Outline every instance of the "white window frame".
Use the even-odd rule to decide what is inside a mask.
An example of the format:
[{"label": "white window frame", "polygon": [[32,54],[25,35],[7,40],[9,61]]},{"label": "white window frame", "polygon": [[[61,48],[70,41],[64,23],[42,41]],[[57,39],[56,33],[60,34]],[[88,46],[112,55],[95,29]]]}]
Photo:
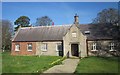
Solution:
[{"label": "white window frame", "polygon": [[61,51],[63,50],[58,50],[58,45],[61,45],[62,48],[62,43],[56,43],[56,51]]},{"label": "white window frame", "polygon": [[30,44],[33,49],[32,44],[33,43],[28,43],[27,46],[27,51],[32,51],[32,49],[29,49],[29,45],[30,47]]},{"label": "white window frame", "polygon": [[110,43],[110,50],[108,51],[117,51],[114,49],[115,45],[114,43]]},{"label": "white window frame", "polygon": [[75,37],[73,38],[77,37],[77,33],[76,32],[72,32],[72,37]]},{"label": "white window frame", "polygon": [[15,44],[15,51],[20,51],[20,44]]},{"label": "white window frame", "polygon": [[41,46],[41,50],[43,51],[47,51],[47,45],[48,47],[47,43],[43,43]]},{"label": "white window frame", "polygon": [[95,48],[97,48],[97,43],[93,43],[92,46],[92,50],[90,51],[99,51]]}]

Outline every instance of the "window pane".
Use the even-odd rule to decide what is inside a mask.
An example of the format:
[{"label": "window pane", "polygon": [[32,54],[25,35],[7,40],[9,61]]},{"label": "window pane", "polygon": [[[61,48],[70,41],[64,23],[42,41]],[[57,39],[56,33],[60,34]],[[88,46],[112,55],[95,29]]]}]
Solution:
[{"label": "window pane", "polygon": [[28,44],[28,50],[32,50],[32,44]]},{"label": "window pane", "polygon": [[96,43],[93,43],[92,46],[92,50],[96,50]]},{"label": "window pane", "polygon": [[57,45],[56,51],[62,51],[62,45],[63,44],[59,43]]},{"label": "window pane", "polygon": [[41,46],[41,50],[46,51],[47,49],[47,44],[42,44]]},{"label": "window pane", "polygon": [[114,48],[114,43],[110,43],[110,50],[113,50]]},{"label": "window pane", "polygon": [[74,33],[76,32],[72,33],[72,37],[76,37],[76,33]]},{"label": "window pane", "polygon": [[20,45],[18,44],[15,45],[15,50],[18,51],[20,50]]}]

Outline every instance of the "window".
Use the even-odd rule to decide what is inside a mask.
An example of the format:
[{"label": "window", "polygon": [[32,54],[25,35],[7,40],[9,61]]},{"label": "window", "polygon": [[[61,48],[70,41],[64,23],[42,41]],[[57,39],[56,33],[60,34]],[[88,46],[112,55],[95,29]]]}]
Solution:
[{"label": "window", "polygon": [[57,43],[56,46],[56,51],[62,51],[62,44],[61,43]]},{"label": "window", "polygon": [[32,43],[29,43],[27,46],[28,51],[32,51]]},{"label": "window", "polygon": [[96,43],[93,43],[92,46],[92,50],[90,51],[97,51],[96,48]]},{"label": "window", "polygon": [[41,50],[43,51],[47,51],[47,43],[45,43],[41,45]]},{"label": "window", "polygon": [[110,51],[115,51],[114,48],[115,47],[114,43],[110,43]]},{"label": "window", "polygon": [[15,51],[20,51],[20,44],[16,44],[15,47]]},{"label": "window", "polygon": [[76,37],[76,32],[73,32],[72,35],[72,37]]},{"label": "window", "polygon": [[90,31],[84,31],[85,34],[90,34]]}]

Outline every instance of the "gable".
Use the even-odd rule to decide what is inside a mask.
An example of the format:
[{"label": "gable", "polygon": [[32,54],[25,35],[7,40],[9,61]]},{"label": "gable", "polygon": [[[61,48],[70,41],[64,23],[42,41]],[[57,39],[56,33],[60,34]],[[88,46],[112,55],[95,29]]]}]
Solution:
[{"label": "gable", "polygon": [[68,30],[64,36],[63,39],[67,38],[65,39],[68,40],[72,42],[74,41],[75,42],[79,41],[81,35],[83,35],[78,27],[74,24],[68,29]]}]

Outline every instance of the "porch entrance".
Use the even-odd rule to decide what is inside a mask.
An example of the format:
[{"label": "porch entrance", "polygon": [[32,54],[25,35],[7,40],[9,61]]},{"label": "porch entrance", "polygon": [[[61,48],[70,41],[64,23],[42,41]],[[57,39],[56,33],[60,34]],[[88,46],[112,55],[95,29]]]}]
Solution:
[{"label": "porch entrance", "polygon": [[79,51],[78,53],[79,47],[78,49],[78,44],[71,44],[71,52],[72,56],[77,56],[78,58],[79,55]]}]

